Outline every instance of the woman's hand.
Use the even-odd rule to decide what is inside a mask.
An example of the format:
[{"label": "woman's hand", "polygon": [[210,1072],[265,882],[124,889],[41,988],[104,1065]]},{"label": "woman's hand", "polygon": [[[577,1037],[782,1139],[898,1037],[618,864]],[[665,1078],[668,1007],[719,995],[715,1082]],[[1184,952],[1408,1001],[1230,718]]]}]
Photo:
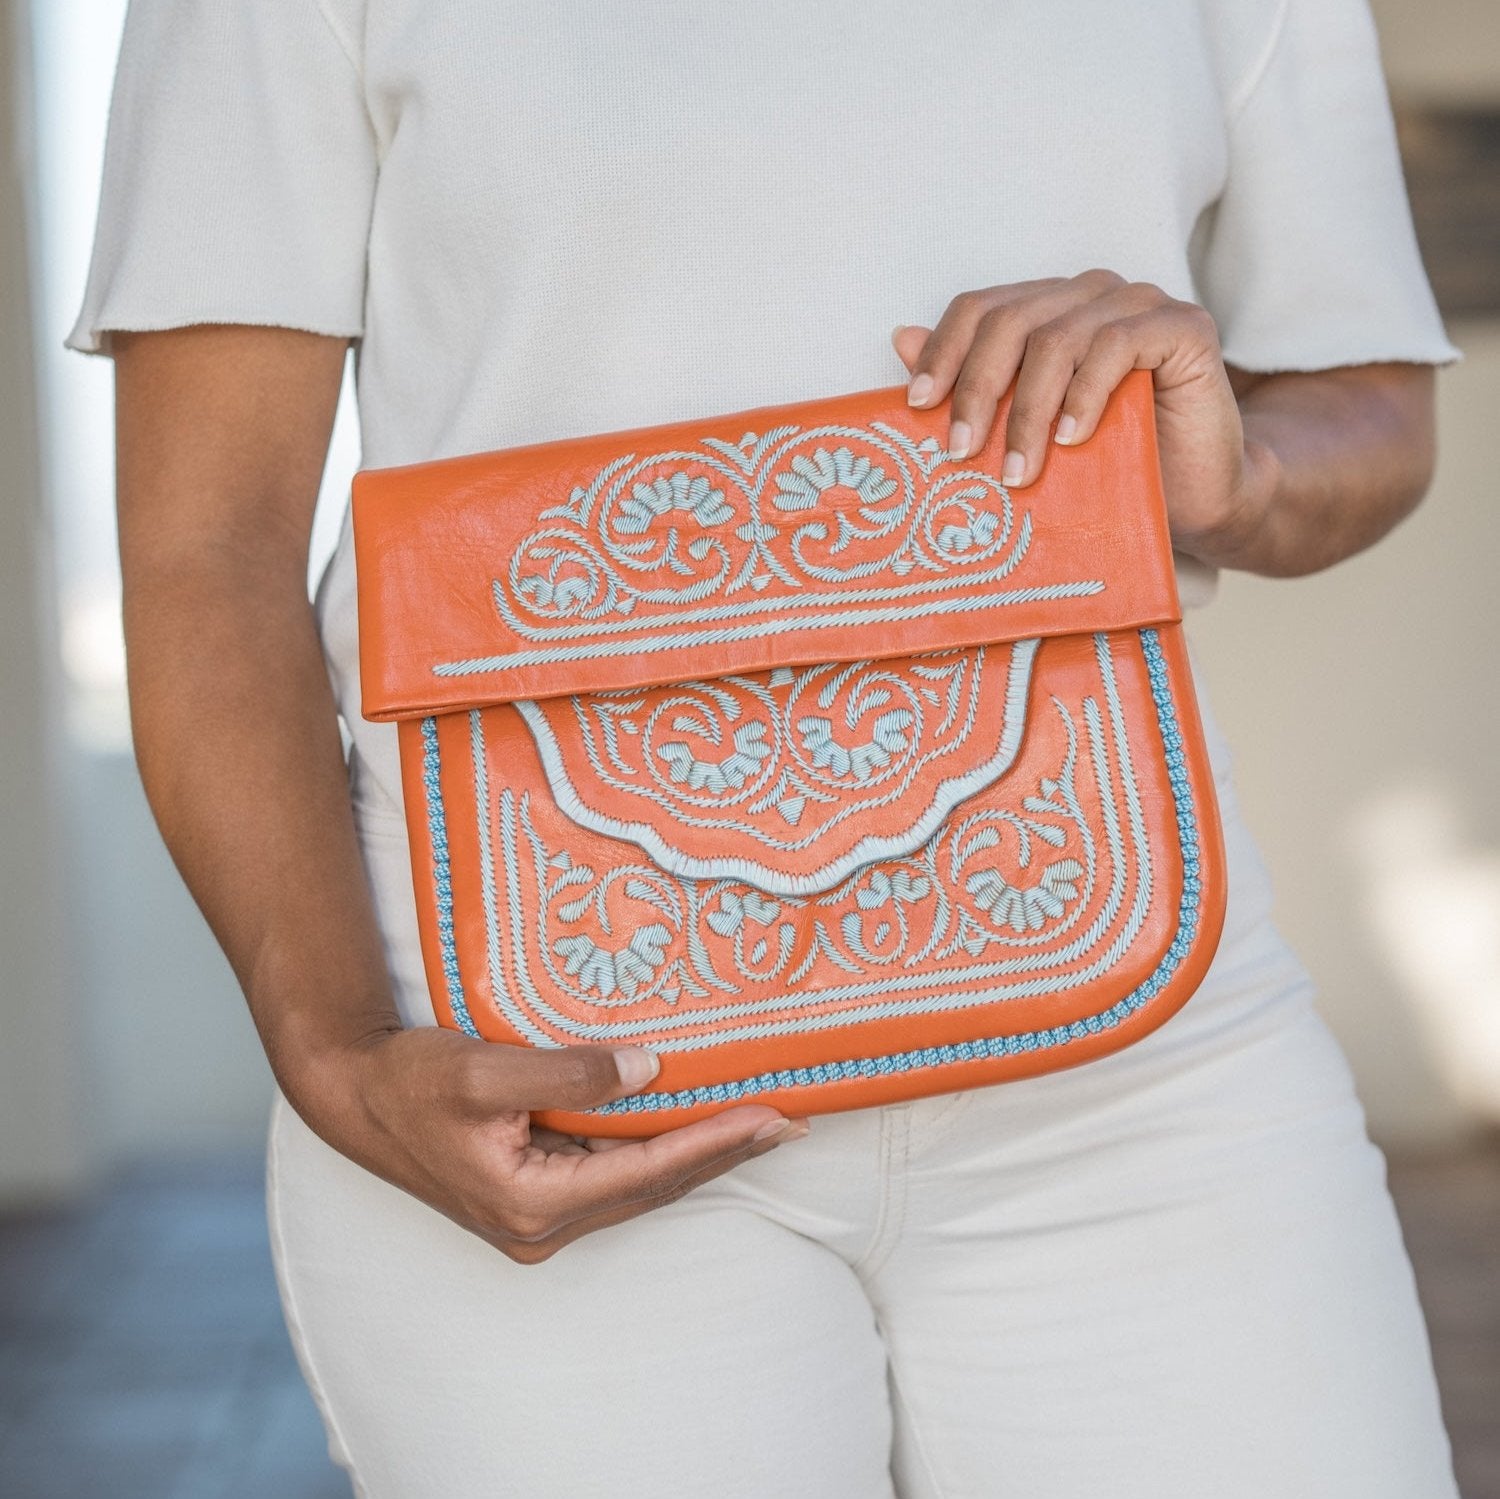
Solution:
[{"label": "woman's hand", "polygon": [[445,1028],[390,1029],[293,1069],[282,1085],[315,1132],[344,1154],[422,1200],[522,1264],[542,1262],[574,1239],[677,1200],[696,1186],[807,1132],[806,1120],[785,1118],[767,1105],[743,1105],[646,1140],[595,1139],[562,1134],[531,1124],[529,1109],[588,1108],[638,1091],[656,1074],[656,1060],[645,1050],[582,1046],[545,1050],[476,1041]]},{"label": "woman's hand", "polygon": [[1073,446],[1092,437],[1109,395],[1131,369],[1153,370],[1163,483],[1174,540],[1191,552],[1243,524],[1263,491],[1255,455],[1248,454],[1241,416],[1211,315],[1199,306],[1175,300],[1153,284],[1129,283],[1111,271],[1093,270],[1071,278],[1037,280],[964,293],[954,298],[934,329],[901,326],[892,337],[896,350],[911,372],[908,401],[918,408],[932,407],[952,393],[949,448],[955,459],[979,451],[991,434],[998,402],[1014,380],[1016,388],[1006,421],[1002,479],[1010,487],[1024,487],[1041,474],[1050,441]]},{"label": "woman's hand", "polygon": [[335,702],[307,591],[307,542],[347,350],[344,340],[289,329],[207,326],[115,336],[120,536],[132,728],[143,784],[168,847],[239,979],[275,1075],[292,1106],[327,1142],[523,1262],[542,1260],[579,1235],[645,1211],[805,1130],[802,1122],[764,1136],[782,1117],[766,1104],[742,1106],[643,1143],[584,1142],[529,1127],[530,1108],[583,1108],[639,1090],[654,1063],[644,1051],[581,1047],[544,1052],[487,1043],[435,1028],[402,1031],[355,826]]},{"label": "woman's hand", "polygon": [[989,439],[1001,395],[1016,382],[1004,435],[1003,481],[1015,488],[1032,483],[1043,470],[1050,441],[1067,447],[1088,441],[1111,392],[1131,369],[1152,370],[1163,486],[1174,545],[1208,562],[1278,576],[1302,575],[1332,564],[1374,543],[1415,507],[1430,483],[1434,464],[1434,381],[1429,365],[1389,362],[1264,375],[1225,367],[1215,323],[1207,310],[1105,270],[966,292],[954,299],[933,330],[908,325],[895,329],[893,344],[911,373],[909,401],[930,408],[952,393],[949,446],[956,458],[973,454]]}]

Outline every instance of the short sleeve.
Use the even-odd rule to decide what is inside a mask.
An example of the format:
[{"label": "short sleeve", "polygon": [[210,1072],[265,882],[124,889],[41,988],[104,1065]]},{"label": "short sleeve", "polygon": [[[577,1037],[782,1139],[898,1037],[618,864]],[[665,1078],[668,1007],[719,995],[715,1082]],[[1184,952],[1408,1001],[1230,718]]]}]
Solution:
[{"label": "short sleeve", "polygon": [[1461,356],[1447,338],[1416,242],[1375,29],[1366,0],[1283,0],[1236,96],[1229,99],[1229,157],[1226,185],[1194,254],[1201,300],[1217,320],[1226,362],[1257,372],[1316,369],[1388,360],[1443,364]]},{"label": "short sleeve", "polygon": [[286,326],[356,338],[362,330],[367,241],[377,166],[375,143],[356,61],[316,0],[130,0],[112,101],[97,231],[83,306],[67,346],[86,352],[106,352],[112,330],[147,331],[211,321]]}]

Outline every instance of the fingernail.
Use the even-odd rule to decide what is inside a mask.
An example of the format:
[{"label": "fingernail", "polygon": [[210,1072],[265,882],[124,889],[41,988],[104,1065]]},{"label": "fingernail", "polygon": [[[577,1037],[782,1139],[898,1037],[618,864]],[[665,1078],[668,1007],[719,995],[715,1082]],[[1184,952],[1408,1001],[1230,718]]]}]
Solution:
[{"label": "fingernail", "polygon": [[1058,444],[1065,445],[1070,444],[1073,440],[1077,430],[1077,422],[1074,416],[1065,413],[1060,418],[1055,429],[1055,440]]},{"label": "fingernail", "polygon": [[953,422],[950,429],[948,451],[950,459],[962,459],[969,454],[972,438],[971,426],[962,420]]},{"label": "fingernail", "polygon": [[775,1138],[781,1144],[807,1135],[809,1127],[806,1121],[797,1121],[781,1118],[769,1121],[752,1135],[752,1142],[759,1143]]},{"label": "fingernail", "polygon": [[919,406],[923,404],[930,398],[934,383],[932,378],[929,374],[923,373],[916,376],[910,383],[908,387],[908,405]]},{"label": "fingernail", "polygon": [[620,1048],[613,1053],[621,1084],[631,1092],[637,1091],[651,1081],[660,1070],[660,1062],[655,1054],[641,1048]]},{"label": "fingernail", "polygon": [[1013,450],[1006,454],[1003,463],[1001,477],[1003,483],[1009,485],[1019,484],[1023,478],[1026,470],[1026,462],[1024,454]]},{"label": "fingernail", "polygon": [[893,329],[891,335],[892,343],[896,340],[908,325],[897,324]]}]

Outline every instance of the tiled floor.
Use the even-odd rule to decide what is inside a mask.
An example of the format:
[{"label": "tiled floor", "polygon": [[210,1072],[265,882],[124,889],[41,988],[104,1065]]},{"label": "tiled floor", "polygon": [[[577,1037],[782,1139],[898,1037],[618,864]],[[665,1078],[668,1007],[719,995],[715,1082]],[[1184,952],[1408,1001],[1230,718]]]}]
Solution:
[{"label": "tiled floor", "polygon": [[288,1345],[268,1256],[258,1160],[239,1158],[132,1176],[75,1211],[0,1220],[0,1495],[5,1499],[349,1499],[350,1487],[326,1456],[322,1431]]},{"label": "tiled floor", "polygon": [[1488,1147],[1442,1158],[1392,1160],[1389,1180],[1402,1220],[1431,1334],[1447,1424],[1455,1447],[1455,1462],[1463,1499],[1500,1499],[1500,1139]]},{"label": "tiled floor", "polygon": [[[69,1212],[0,1218],[0,1495],[5,1499],[348,1499],[348,1486],[325,1456],[322,1433],[287,1344],[267,1255],[258,1161],[241,1158],[135,1175]],[[1465,1499],[1500,1499],[1500,1149],[1499,1145],[1453,1157],[1393,1163],[1392,1178],[1430,1320]]]}]

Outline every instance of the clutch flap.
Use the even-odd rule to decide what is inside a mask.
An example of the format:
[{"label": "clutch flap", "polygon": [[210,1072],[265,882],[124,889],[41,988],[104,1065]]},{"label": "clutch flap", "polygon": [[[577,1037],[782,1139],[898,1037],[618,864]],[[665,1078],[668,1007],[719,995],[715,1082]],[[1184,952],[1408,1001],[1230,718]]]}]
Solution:
[{"label": "clutch flap", "polygon": [[[385,720],[857,659],[868,661],[1171,623],[1180,619],[1156,455],[1151,375],[1132,372],[1112,397],[1096,434],[1080,448],[1052,448],[1039,480],[1013,493],[1001,483],[1004,406],[984,450],[960,461],[944,452],[949,410],[914,411],[900,386],[734,415],[359,473],[353,490],[363,714]],[[1018,664],[1003,650],[999,682]]]}]

